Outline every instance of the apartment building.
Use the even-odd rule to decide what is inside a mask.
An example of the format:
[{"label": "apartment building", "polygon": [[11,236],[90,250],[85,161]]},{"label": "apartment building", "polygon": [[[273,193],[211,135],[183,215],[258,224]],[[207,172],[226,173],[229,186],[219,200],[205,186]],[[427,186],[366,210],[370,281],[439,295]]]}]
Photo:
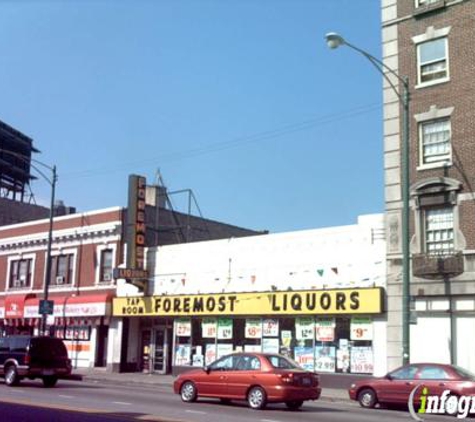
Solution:
[{"label": "apartment building", "polygon": [[[384,64],[396,71],[402,77],[408,77],[410,94],[409,125],[410,254],[411,258],[410,283],[411,316],[410,321],[410,360],[452,363],[475,370],[475,232],[475,47],[475,0],[382,0],[382,35]],[[386,80],[383,85],[384,105],[384,156],[387,245],[388,329],[388,368],[393,368],[402,363],[402,206],[401,147],[402,111],[399,99]],[[397,88],[399,80],[393,80]]]}]

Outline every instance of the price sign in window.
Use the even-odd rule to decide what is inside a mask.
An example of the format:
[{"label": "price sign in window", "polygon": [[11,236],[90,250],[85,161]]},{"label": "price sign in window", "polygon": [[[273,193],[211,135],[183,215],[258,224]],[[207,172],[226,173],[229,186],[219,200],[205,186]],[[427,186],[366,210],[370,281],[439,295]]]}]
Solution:
[{"label": "price sign in window", "polygon": [[202,322],[202,337],[205,338],[216,338],[217,330],[217,323],[216,318],[204,318]]},{"label": "price sign in window", "polygon": [[219,318],[218,321],[218,339],[232,339],[233,337],[233,320],[229,318]]},{"label": "price sign in window", "polygon": [[306,340],[310,339],[313,340],[314,336],[314,329],[315,323],[313,318],[296,318],[295,326],[296,336],[296,340]]},{"label": "price sign in window", "polygon": [[367,317],[354,317],[351,319],[350,332],[350,336],[351,340],[373,340],[373,326],[371,318]]},{"label": "price sign in window", "polygon": [[174,321],[175,327],[175,332],[176,336],[181,337],[187,337],[191,336],[191,320],[189,319],[178,319]]},{"label": "price sign in window", "polygon": [[246,319],[245,332],[245,338],[256,339],[261,339],[262,337],[262,323],[261,319]]}]

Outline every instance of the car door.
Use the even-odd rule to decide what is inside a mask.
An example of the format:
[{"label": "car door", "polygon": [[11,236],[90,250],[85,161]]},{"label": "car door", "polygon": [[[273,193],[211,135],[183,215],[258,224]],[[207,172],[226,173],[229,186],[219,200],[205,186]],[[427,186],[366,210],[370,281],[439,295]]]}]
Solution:
[{"label": "car door", "polygon": [[432,395],[441,396],[444,390],[450,390],[450,385],[451,377],[449,373],[442,367],[438,365],[433,365],[427,364],[422,366],[421,366],[419,371],[417,375],[418,382],[428,388],[428,395]]},{"label": "car door", "polygon": [[419,368],[415,365],[408,365],[397,369],[387,375],[385,380],[378,384],[377,395],[380,402],[387,403],[407,403],[410,393],[416,386],[416,375]]},{"label": "car door", "polygon": [[251,384],[255,384],[261,371],[261,364],[260,360],[256,355],[245,354],[240,356],[240,357],[235,363],[234,369],[228,373],[227,385],[229,397],[240,399],[245,399],[248,389]]},{"label": "car door", "polygon": [[4,364],[9,355],[9,348],[10,350],[9,343],[9,339],[4,337],[0,339],[0,374],[4,374]]},{"label": "car door", "polygon": [[232,355],[228,355],[221,358],[209,365],[206,369],[200,376],[196,378],[197,389],[200,396],[217,397],[227,397],[227,385],[228,375],[233,368],[234,359]]}]

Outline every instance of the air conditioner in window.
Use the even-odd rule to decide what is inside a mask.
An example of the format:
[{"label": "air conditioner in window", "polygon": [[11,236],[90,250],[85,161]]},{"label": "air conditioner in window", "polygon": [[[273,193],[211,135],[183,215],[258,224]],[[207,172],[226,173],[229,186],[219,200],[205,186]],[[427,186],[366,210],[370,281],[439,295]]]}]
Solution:
[{"label": "air conditioner in window", "polygon": [[56,283],[57,285],[61,285],[64,284],[65,280],[65,277],[63,276],[57,276],[56,279]]},{"label": "air conditioner in window", "polygon": [[105,274],[104,272],[102,279],[103,277],[103,281],[107,281],[108,282],[112,280],[112,276],[110,272],[106,272]]}]

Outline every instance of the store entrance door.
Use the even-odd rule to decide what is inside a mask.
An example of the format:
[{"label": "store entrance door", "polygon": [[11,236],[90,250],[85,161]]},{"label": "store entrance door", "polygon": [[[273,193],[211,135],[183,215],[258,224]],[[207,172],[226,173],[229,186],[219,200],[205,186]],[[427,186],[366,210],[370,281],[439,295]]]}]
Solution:
[{"label": "store entrance door", "polygon": [[166,374],[168,369],[167,365],[168,359],[168,340],[167,331],[165,327],[155,327],[153,330],[152,344],[153,348],[152,353],[152,364],[153,372],[161,374]]}]

